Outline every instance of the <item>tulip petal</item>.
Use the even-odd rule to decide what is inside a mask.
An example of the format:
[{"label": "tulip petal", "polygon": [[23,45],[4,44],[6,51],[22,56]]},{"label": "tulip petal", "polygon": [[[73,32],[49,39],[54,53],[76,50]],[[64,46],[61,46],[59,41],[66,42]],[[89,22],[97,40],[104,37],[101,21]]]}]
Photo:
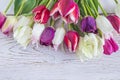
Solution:
[{"label": "tulip petal", "polygon": [[45,28],[46,27],[42,24],[35,23],[33,27],[32,34],[32,44],[35,44],[36,43],[37,45],[40,39],[40,37]]},{"label": "tulip petal", "polygon": [[56,30],[54,39],[52,41],[54,49],[55,49],[56,51],[59,46],[63,41],[65,33],[65,31],[63,27],[58,27]]},{"label": "tulip petal", "polygon": [[4,16],[1,12],[0,15],[0,30],[4,24],[6,20],[6,16]]},{"label": "tulip petal", "polygon": [[77,36],[79,36],[77,32],[75,31],[68,31],[65,36],[64,38],[64,42],[69,50],[70,51],[75,52],[77,48],[79,40],[79,37]]},{"label": "tulip petal", "polygon": [[45,7],[47,6],[42,5],[41,6],[37,6],[36,9],[35,7],[33,11],[34,15],[34,20],[35,22],[39,22],[39,23],[43,24],[47,23],[50,16],[50,11]]},{"label": "tulip petal", "polygon": [[53,40],[55,34],[55,30],[51,27],[49,27],[45,28],[45,29],[41,35],[40,40],[40,44],[43,45],[48,46],[52,44],[52,40]]},{"label": "tulip petal", "polygon": [[98,16],[96,19],[97,27],[103,32],[101,33],[107,34],[111,34],[112,30],[113,32],[114,30],[111,23],[109,21],[106,17],[102,16]]},{"label": "tulip petal", "polygon": [[9,36],[13,30],[14,25],[16,22],[17,21],[15,17],[13,16],[8,16],[5,23],[2,28],[2,31],[4,34]]},{"label": "tulip petal", "polygon": [[83,18],[81,22],[80,30],[83,32],[91,33],[95,33],[97,29],[97,27],[96,22],[94,18],[90,16],[86,16],[88,17]]},{"label": "tulip petal", "polygon": [[47,23],[50,16],[50,11],[47,9],[45,9],[42,14],[41,17],[41,23],[43,24]]},{"label": "tulip petal", "polygon": [[31,39],[32,29],[28,26],[20,26],[22,27],[18,27],[14,32],[14,39],[17,40],[18,43],[22,45],[22,46],[26,48],[26,46],[30,43]]},{"label": "tulip petal", "polygon": [[107,16],[108,19],[111,23],[114,29],[119,33],[120,33],[120,18],[118,16],[114,15],[111,15]]},{"label": "tulip petal", "polygon": [[110,55],[114,52],[118,51],[119,48],[116,42],[111,38],[109,39],[105,39],[104,52],[104,54],[109,55]]}]

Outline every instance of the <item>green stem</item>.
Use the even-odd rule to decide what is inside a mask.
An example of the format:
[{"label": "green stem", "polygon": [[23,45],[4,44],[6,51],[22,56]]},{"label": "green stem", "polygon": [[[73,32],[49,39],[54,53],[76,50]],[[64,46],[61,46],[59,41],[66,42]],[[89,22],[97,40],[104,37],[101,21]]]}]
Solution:
[{"label": "green stem", "polygon": [[90,15],[91,16],[93,16],[94,18],[94,16],[91,11],[87,5],[85,5],[86,8]]},{"label": "green stem", "polygon": [[104,9],[100,3],[98,3],[98,4],[104,15],[105,16],[107,16],[107,13]]},{"label": "green stem", "polygon": [[13,0],[10,0],[10,1],[7,7],[4,12],[6,14],[13,2]]},{"label": "green stem", "polygon": [[95,12],[97,15],[98,17],[99,14],[92,0],[90,0],[91,3],[95,11]]},{"label": "green stem", "polygon": [[46,6],[48,8],[52,1],[53,0],[49,0],[49,1]]},{"label": "green stem", "polygon": [[51,26],[52,27],[53,27],[55,23],[55,22],[51,17],[51,24],[50,22]]},{"label": "green stem", "polygon": [[63,29],[65,24],[63,20],[62,25]]},{"label": "green stem", "polygon": [[117,5],[119,2],[118,0],[114,0]]},{"label": "green stem", "polygon": [[86,9],[85,4],[86,3],[82,2],[83,4],[82,5],[86,16],[88,16],[87,10]]},{"label": "green stem", "polygon": [[15,16],[17,17],[21,12],[23,9],[25,2],[25,0],[23,0],[21,5],[18,11]]}]

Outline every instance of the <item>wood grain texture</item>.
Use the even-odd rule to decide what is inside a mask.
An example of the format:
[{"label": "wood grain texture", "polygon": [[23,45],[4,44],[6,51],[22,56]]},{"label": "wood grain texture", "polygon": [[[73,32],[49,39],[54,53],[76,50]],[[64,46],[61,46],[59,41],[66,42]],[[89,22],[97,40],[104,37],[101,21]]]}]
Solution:
[{"label": "wood grain texture", "polygon": [[[62,51],[55,52],[52,48],[48,47],[45,47],[41,46],[38,48],[35,47],[30,45],[27,49],[25,49],[15,42],[12,37],[7,37],[0,32],[0,80],[120,80],[120,51],[117,52],[110,56],[105,56],[105,54],[102,58],[88,61],[83,63],[81,63],[75,54],[69,53],[65,53],[62,49]],[[8,0],[0,0],[0,11],[3,11],[5,7],[4,5],[6,5]],[[119,43],[120,45],[120,40],[119,36],[116,36],[115,38]],[[12,6],[8,13],[13,13],[13,6]],[[105,1],[108,2],[108,0]],[[108,8],[107,6],[106,9]],[[104,0],[100,0],[102,1]]]},{"label": "wood grain texture", "polygon": [[110,56],[103,56],[102,58],[88,61],[88,62],[81,63],[77,57],[76,58],[75,54],[65,53],[60,51],[56,52],[51,48],[40,46],[42,47],[37,48],[33,46],[30,46],[26,49],[23,48],[12,39],[14,38],[7,37],[0,33],[0,80],[120,80],[120,75],[119,77],[120,71],[120,51],[117,52]]}]

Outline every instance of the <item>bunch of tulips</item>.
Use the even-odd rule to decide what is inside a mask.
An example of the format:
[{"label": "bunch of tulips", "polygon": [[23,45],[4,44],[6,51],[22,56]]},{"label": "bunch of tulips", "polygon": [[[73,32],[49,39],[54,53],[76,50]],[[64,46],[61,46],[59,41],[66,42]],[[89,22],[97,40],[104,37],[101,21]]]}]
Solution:
[{"label": "bunch of tulips", "polygon": [[[83,61],[88,60],[93,58],[100,57],[104,54],[106,55],[110,55],[115,52],[119,50],[119,47],[117,43],[114,38],[113,33],[120,34],[120,6],[119,1],[115,0],[116,4],[115,13],[108,15],[100,3],[99,0],[10,0],[10,2],[6,9],[3,13],[1,11],[0,14],[0,29],[2,33],[8,36],[12,35],[15,40],[22,46],[26,48],[30,43],[39,47],[39,45],[50,46],[54,48],[56,52],[59,48],[61,46],[63,47],[70,52],[76,53],[82,62]],[[6,16],[6,14],[9,8],[14,1],[14,16]],[[102,11],[104,15],[99,15],[98,11],[99,7]]]}]

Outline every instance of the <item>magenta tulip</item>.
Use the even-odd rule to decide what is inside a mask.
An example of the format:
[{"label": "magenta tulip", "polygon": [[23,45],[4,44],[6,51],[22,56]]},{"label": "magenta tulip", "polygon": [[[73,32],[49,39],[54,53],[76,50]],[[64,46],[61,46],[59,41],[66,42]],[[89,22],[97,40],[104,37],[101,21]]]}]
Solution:
[{"label": "magenta tulip", "polygon": [[45,29],[41,35],[40,40],[40,44],[43,45],[47,46],[52,45],[52,41],[54,37],[55,33],[55,31],[52,27],[49,27],[45,28]]},{"label": "magenta tulip", "polygon": [[79,40],[79,34],[75,31],[68,31],[65,36],[64,38],[64,42],[66,46],[69,50],[71,52],[75,52],[77,48]]},{"label": "magenta tulip", "polygon": [[43,24],[47,23],[50,17],[50,11],[45,7],[47,6],[41,5],[39,6],[38,6],[35,8],[34,8],[33,12],[35,16],[34,15],[34,20],[35,22],[39,22],[39,23]]},{"label": "magenta tulip", "polygon": [[6,16],[4,15],[0,12],[0,30],[4,24],[6,20]]},{"label": "magenta tulip", "polygon": [[79,19],[80,15],[80,11],[78,5],[73,1],[75,0],[58,0],[58,2],[56,2],[52,10],[51,9],[51,14],[49,15],[53,16],[53,17],[55,20],[61,17],[66,23],[77,23]]},{"label": "magenta tulip", "polygon": [[114,38],[109,38],[111,39],[105,39],[105,45],[103,46],[104,48],[104,54],[109,55],[110,55],[114,52],[118,51],[119,47],[117,43],[112,39]]},{"label": "magenta tulip", "polygon": [[118,16],[114,15],[110,15],[108,16],[107,17],[109,21],[110,21],[114,29],[120,34],[120,18]]}]

